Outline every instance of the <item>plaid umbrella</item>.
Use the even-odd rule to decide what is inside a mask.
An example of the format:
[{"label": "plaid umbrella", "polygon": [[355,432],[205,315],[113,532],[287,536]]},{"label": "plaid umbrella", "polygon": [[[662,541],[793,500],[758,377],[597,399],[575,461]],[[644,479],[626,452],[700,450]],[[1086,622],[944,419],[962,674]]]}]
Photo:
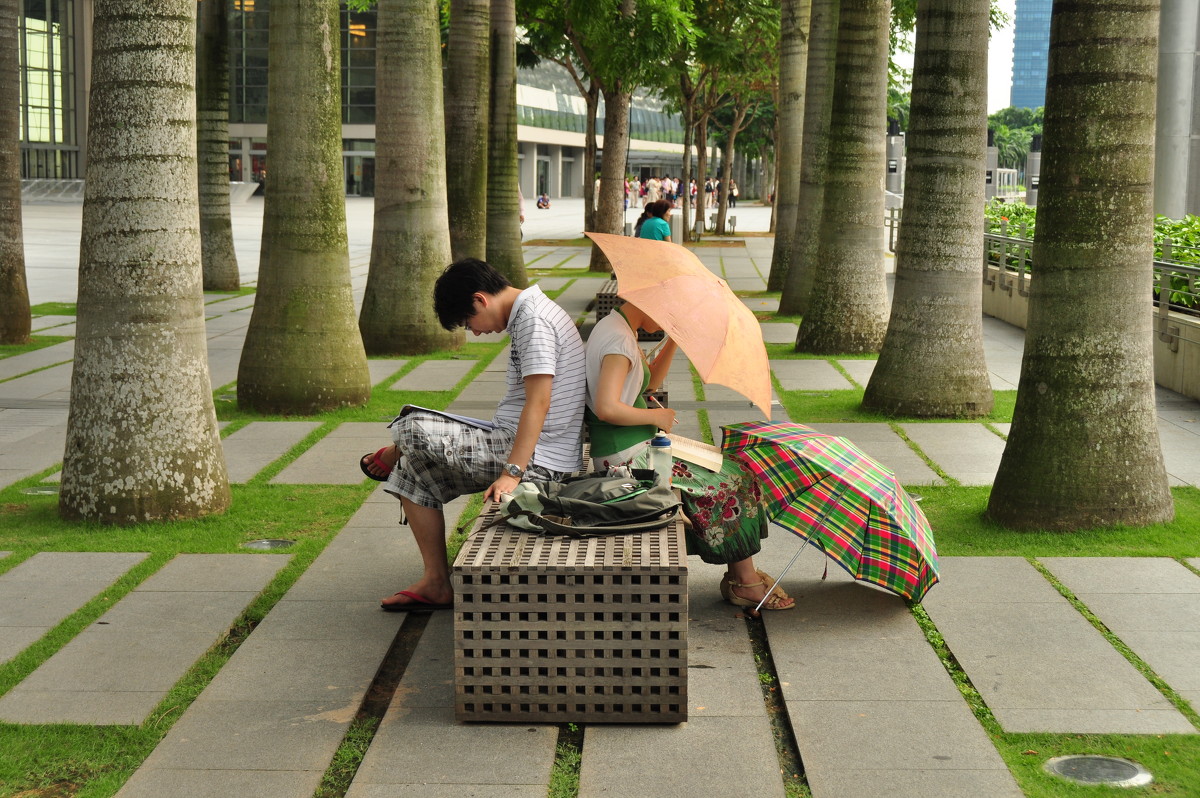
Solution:
[{"label": "plaid umbrella", "polygon": [[918,602],[938,580],[938,561],[931,531],[925,516],[901,486],[894,473],[868,456],[846,438],[823,434],[801,424],[748,422],[724,427],[723,453],[739,458],[759,477],[772,521],[815,544],[857,580],[868,582]]}]

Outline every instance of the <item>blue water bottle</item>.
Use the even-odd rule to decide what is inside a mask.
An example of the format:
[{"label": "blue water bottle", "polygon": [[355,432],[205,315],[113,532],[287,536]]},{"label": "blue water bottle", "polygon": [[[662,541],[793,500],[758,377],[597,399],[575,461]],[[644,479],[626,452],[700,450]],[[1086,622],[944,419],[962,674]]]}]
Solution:
[{"label": "blue water bottle", "polygon": [[671,440],[661,429],[657,435],[650,440],[649,463],[650,468],[656,472],[664,484],[671,485],[673,462]]}]

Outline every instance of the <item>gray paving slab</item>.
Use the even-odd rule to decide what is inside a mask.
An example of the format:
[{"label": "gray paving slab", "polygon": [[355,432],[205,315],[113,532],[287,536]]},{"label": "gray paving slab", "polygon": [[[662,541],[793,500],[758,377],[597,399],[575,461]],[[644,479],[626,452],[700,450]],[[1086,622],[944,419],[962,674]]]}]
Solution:
[{"label": "gray paving slab", "polygon": [[778,312],[780,300],[776,297],[742,297],[742,302],[753,311],[757,313],[762,312]]},{"label": "gray paving slab", "polygon": [[1185,428],[1183,424],[1166,421],[1160,418],[1158,423],[1165,467],[1175,483],[1200,487],[1200,428],[1193,430]]},{"label": "gray paving slab", "polygon": [[230,483],[245,483],[254,477],[257,473],[283,455],[307,435],[320,426],[320,422],[289,421],[284,422],[273,421],[269,422],[253,422],[222,439],[229,476]]},{"label": "gray paving slab", "polygon": [[798,329],[798,325],[790,322],[766,322],[759,324],[762,330],[764,343],[783,343],[790,344],[795,342]]},{"label": "gray paving slab", "polygon": [[145,553],[109,553],[39,552],[0,576],[0,662],[7,661],[93,598],[97,594],[147,557]]},{"label": "gray paving slab", "polygon": [[554,292],[560,290],[566,286],[571,279],[568,277],[543,277],[536,280],[536,284],[546,292]]},{"label": "gray paving slab", "polygon": [[39,428],[32,434],[22,439],[19,445],[0,448],[0,489],[21,480],[38,473],[61,462],[65,447],[67,426],[65,422],[56,426]]},{"label": "gray paving slab", "polygon": [[[658,798],[686,798],[723,794],[745,796],[784,796],[777,755],[769,736],[769,725],[764,715],[760,718],[742,718],[732,734],[730,725],[719,718],[701,717],[676,726],[589,726],[584,741],[580,775],[579,798],[641,798],[652,795]],[[697,763],[691,768],[683,763]]]},{"label": "gray paving slab", "polygon": [[865,388],[867,385],[878,361],[874,359],[843,359],[836,361],[850,376],[853,381],[857,383],[858,387]]},{"label": "gray paving slab", "polygon": [[403,678],[347,795],[380,795],[386,786],[393,794],[426,795],[426,785],[460,785],[465,789],[481,785],[487,795],[502,787],[513,787],[515,794],[546,795],[557,742],[557,729],[551,725],[513,724],[459,724],[454,720],[452,617],[449,613],[433,613]]},{"label": "gray paving slab", "polygon": [[871,457],[896,473],[902,485],[940,485],[945,483],[908,445],[887,423],[817,423],[808,425],[821,432],[847,438]]},{"label": "gray paving slab", "polygon": [[228,770],[143,770],[136,772],[118,794],[124,798],[163,798],[167,796],[186,796],[190,798],[279,798],[283,796],[306,796],[314,793],[323,775],[322,771]]},{"label": "gray paving slab", "polygon": [[[855,583],[846,572],[834,564],[822,580],[827,558],[813,549],[806,549],[782,584],[799,604],[795,610],[763,614],[780,685],[814,798],[878,795],[899,796],[1021,796],[1004,763],[899,597]],[[800,543],[797,537],[773,531],[755,562],[777,577]],[[894,774],[894,785],[881,792],[863,791],[863,784],[886,782],[886,774]],[[968,792],[971,783],[990,785],[991,792]]]},{"label": "gray paving slab", "polygon": [[[47,368],[10,379],[0,385],[0,394],[7,399],[69,399],[69,391],[72,363],[57,361],[58,365],[51,365]],[[5,363],[12,358],[0,360],[0,363]]]},{"label": "gray paving slab", "polygon": [[587,307],[593,302],[597,293],[607,278],[602,276],[594,277],[585,277],[581,276],[558,295],[554,301],[562,307],[572,318],[577,319],[584,315],[587,311]]},{"label": "gray paving slab", "polygon": [[1081,557],[1077,558],[1042,558],[1041,562],[1144,661],[1176,691],[1193,694],[1200,690],[1200,577],[1176,561],[1166,558],[1123,558]]},{"label": "gray paving slab", "polygon": [[740,291],[757,292],[766,290],[766,279],[762,277],[734,277],[727,280],[730,289],[736,292]]},{"label": "gray paving slab", "polygon": [[506,374],[511,352],[511,344],[501,349],[495,357],[485,366],[483,374],[494,373],[500,373],[501,375]]},{"label": "gray paving slab", "polygon": [[924,453],[949,475],[964,485],[991,485],[994,480],[1006,442],[987,429],[983,424],[967,423],[913,423],[901,424],[902,428],[912,441],[918,445]]},{"label": "gray paving slab", "polygon": [[[370,682],[405,615],[380,612],[377,601],[395,591],[397,583],[410,583],[420,572],[420,560],[410,534],[397,528],[355,526],[339,533],[242,645],[210,685],[188,709],[119,795],[126,796],[154,795],[154,785],[169,784],[177,795],[217,795],[219,785],[244,782],[264,791],[270,786],[259,775],[270,772],[287,784],[304,787],[286,795],[312,795],[362,701],[365,685]],[[379,511],[380,502],[369,502],[356,515],[360,524]]]},{"label": "gray paving slab", "polygon": [[377,386],[393,376],[405,366],[408,361],[404,359],[388,359],[372,358],[367,361],[372,385]]},{"label": "gray paving slab", "polygon": [[[74,347],[74,341],[67,341],[61,343],[5,358],[0,359],[0,380],[8,380],[16,376],[57,364],[69,362],[73,359]],[[0,389],[0,395],[7,396],[13,396],[18,394],[10,393],[10,386],[4,384]]]},{"label": "gray paving slab", "polygon": [[925,598],[924,605],[951,650],[1003,728],[1012,732],[1090,733],[1195,733],[1195,729],[1139,672],[1022,557],[948,557],[941,560],[941,582]]},{"label": "gray paving slab", "polygon": [[72,335],[75,333],[65,333],[60,331],[65,325],[69,325],[73,329],[77,318],[73,315],[48,315],[33,317],[31,321],[31,332],[47,335],[59,335],[68,334]]},{"label": "gray paving slab", "polygon": [[358,484],[366,479],[358,464],[363,454],[376,451],[380,447],[392,442],[386,422],[347,422],[341,424],[307,450],[282,471],[269,481],[273,484]]},{"label": "gray paving slab", "polygon": [[452,391],[464,377],[479,363],[475,359],[468,360],[428,360],[418,365],[399,380],[390,386],[390,390],[423,391]]},{"label": "gray paving slab", "polygon": [[240,360],[241,345],[243,340],[239,335],[235,346],[228,348],[213,348],[210,343],[208,362],[209,370],[210,385],[214,391],[223,386],[230,385],[236,382]]},{"label": "gray paving slab", "polygon": [[855,386],[851,383],[826,360],[771,360],[769,365],[783,390],[819,391],[842,390],[852,390]]},{"label": "gray paving slab", "polygon": [[[579,795],[583,798],[594,796],[691,796],[711,794],[711,773],[720,772],[722,784],[735,785],[737,795],[783,795],[783,783],[745,623],[736,609],[720,600],[719,583],[725,569],[692,557],[688,560],[688,722],[673,726],[589,725],[584,738]],[[652,749],[656,756],[646,757],[646,750]]]},{"label": "gray paving slab", "polygon": [[288,556],[221,554],[181,554],[119,601],[94,624],[85,629],[0,700],[0,719],[20,723],[77,723],[93,725],[140,724],[195,661],[227,631],[234,620],[289,560]]}]

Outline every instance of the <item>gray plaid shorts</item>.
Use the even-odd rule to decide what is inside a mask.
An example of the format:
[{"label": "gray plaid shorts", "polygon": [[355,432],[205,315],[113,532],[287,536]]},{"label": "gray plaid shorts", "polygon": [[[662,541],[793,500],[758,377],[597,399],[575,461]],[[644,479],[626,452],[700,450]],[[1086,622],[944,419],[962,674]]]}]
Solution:
[{"label": "gray plaid shorts", "polygon": [[[392,436],[401,456],[384,489],[388,493],[408,499],[421,506],[440,509],[442,505],[460,496],[485,491],[501,474],[515,439],[515,431],[497,427],[491,430],[479,429],[435,414],[419,412],[409,413],[391,425]],[[528,476],[540,480],[560,481],[566,474],[531,464],[527,470]]]}]

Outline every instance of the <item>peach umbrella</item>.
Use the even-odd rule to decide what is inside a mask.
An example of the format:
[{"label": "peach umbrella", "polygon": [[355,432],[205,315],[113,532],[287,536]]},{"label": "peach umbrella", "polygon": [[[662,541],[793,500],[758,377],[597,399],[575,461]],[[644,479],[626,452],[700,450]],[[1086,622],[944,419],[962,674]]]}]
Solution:
[{"label": "peach umbrella", "polygon": [[710,272],[690,250],[670,242],[588,232],[587,236],[597,244],[612,263],[618,286],[617,295],[650,315],[684,351],[704,382],[723,385],[745,396],[770,419],[771,391],[770,368],[758,321],[746,305],[731,291],[726,282]]}]

